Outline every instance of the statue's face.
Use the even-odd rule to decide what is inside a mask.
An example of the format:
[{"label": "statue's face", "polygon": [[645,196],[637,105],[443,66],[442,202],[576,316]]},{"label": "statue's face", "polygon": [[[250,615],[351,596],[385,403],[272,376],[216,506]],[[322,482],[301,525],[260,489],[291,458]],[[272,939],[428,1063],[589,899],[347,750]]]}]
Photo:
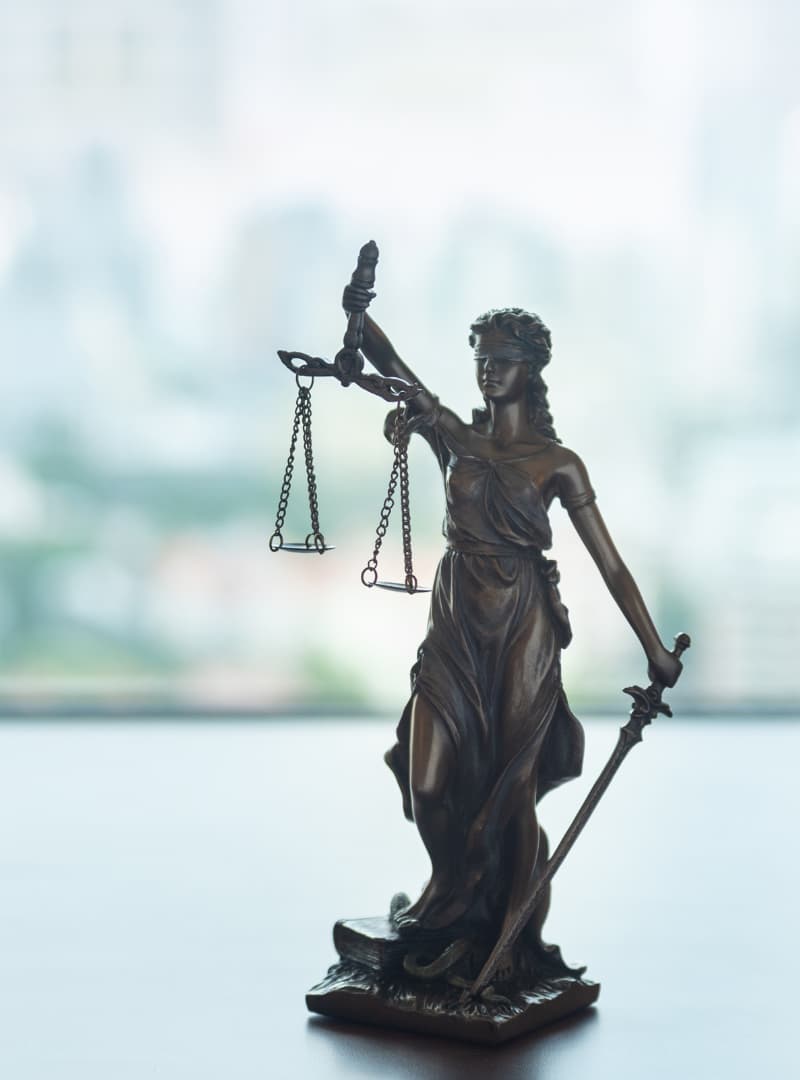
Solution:
[{"label": "statue's face", "polygon": [[521,400],[525,398],[529,374],[527,356],[519,347],[519,343],[494,335],[477,335],[474,349],[478,385],[484,398],[497,402]]}]

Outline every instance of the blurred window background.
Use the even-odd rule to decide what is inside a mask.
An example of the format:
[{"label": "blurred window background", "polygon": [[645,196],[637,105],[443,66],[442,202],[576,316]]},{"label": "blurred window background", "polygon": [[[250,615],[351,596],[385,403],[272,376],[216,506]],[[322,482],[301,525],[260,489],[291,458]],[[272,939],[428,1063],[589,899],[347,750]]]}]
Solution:
[{"label": "blurred window background", "polygon": [[[695,639],[682,690],[698,709],[782,709],[796,704],[795,648],[800,607],[798,357],[800,342],[800,83],[797,66],[798,8],[785,0],[495,0],[338,0],[70,0],[0,0],[0,702],[5,713],[34,708],[393,710],[400,706],[426,618],[426,598],[366,591],[360,584],[392,462],[382,434],[384,403],[324,379],[313,388],[314,434],[322,529],[336,550],[321,558],[269,553],[296,392],[276,348],[333,357],[345,326],[339,300],[361,244],[374,237],[381,250],[372,313],[425,383],[464,416],[479,402],[467,338],[470,322],[488,307],[518,305],[538,312],[552,329],[555,355],[546,373],[557,432],[585,459],[612,534],[637,579],[665,640],[685,628]],[[604,707],[644,673],[639,647],[558,505],[554,505],[555,546],[576,638],[563,659],[567,689],[579,707]],[[411,447],[412,516],[418,577],[431,581],[441,549],[442,489],[435,461],[423,443]],[[298,466],[285,532],[298,540],[308,532],[304,479]],[[399,520],[381,557],[386,577],[400,576]]]}]

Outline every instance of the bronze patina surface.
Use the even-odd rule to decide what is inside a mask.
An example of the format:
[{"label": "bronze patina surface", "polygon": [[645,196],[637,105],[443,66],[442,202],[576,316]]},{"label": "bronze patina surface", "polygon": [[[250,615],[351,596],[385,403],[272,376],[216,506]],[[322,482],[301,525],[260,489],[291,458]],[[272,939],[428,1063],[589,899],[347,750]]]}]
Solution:
[{"label": "bronze patina surface", "polygon": [[[583,460],[557,436],[542,372],[551,359],[551,333],[540,317],[520,308],[491,309],[474,321],[468,334],[481,405],[466,422],[444,405],[399,355],[383,331],[368,314],[378,248],[366,244],[342,301],[349,320],[344,347],[332,364],[294,354],[280,356],[297,375],[329,374],[397,403],[383,430],[395,447],[395,461],[372,555],[361,577],[366,586],[378,585],[377,560],[397,486],[400,492],[405,578],[394,586],[411,594],[418,589],[411,561],[407,444],[412,433],[426,440],[441,470],[444,488],[446,548],[432,584],[427,630],[411,670],[410,694],[386,760],[399,785],[404,815],[415,824],[431,861],[430,879],[418,897],[395,896],[388,918],[337,923],[335,941],[341,960],[306,998],[312,1012],[484,1042],[500,1042],[592,1004],[600,988],[565,963],[558,948],[542,940],[552,878],[643,726],[668,709],[660,696],[677,681],[688,637],[682,634],[672,652],[663,644],[638,588],[608,532]],[[551,859],[537,813],[537,802],[556,786],[581,774],[584,732],[570,709],[561,677],[561,653],[572,637],[568,613],[560,595],[549,514],[554,503],[560,503],[641,645],[651,684],[627,688],[635,700],[631,717],[608,764]],[[322,552],[313,468],[306,456],[312,529],[305,544]],[[299,402],[295,430],[310,418],[310,404]],[[363,376],[365,358],[379,375]]]}]

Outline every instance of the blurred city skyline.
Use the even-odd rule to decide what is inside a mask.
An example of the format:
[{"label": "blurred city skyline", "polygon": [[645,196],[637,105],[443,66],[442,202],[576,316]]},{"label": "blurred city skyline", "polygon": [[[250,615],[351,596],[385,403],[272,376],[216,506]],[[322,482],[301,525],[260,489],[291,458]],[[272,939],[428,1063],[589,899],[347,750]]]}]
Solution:
[{"label": "blurred city skyline", "polygon": [[[339,299],[362,243],[373,237],[381,249],[373,314],[421,377],[464,416],[478,401],[466,339],[470,321],[486,307],[516,304],[538,311],[554,332],[554,359],[546,374],[557,431],[586,460],[612,533],[641,586],[664,639],[686,628],[695,639],[682,689],[696,705],[724,708],[797,704],[793,658],[800,594],[796,539],[800,505],[797,347],[800,258],[800,91],[793,48],[800,16],[783,0],[620,3],[500,3],[258,4],[253,0],[32,1],[22,9],[3,0],[0,11],[0,408],[5,436],[0,452],[0,699],[7,702],[119,693],[130,699],[281,708],[306,705],[399,708],[426,615],[424,598],[375,596],[359,586],[391,465],[378,402],[328,384],[313,389],[322,525],[338,549],[319,561],[267,552],[288,443],[295,386],[274,355],[283,347],[332,357],[344,331]],[[578,702],[604,705],[644,672],[638,647],[559,508],[553,508],[555,546],[576,637],[564,660],[567,689]],[[441,545],[441,481],[423,445],[411,452],[415,544],[421,576],[431,577]],[[288,523],[304,536],[304,480],[297,469]]]}]

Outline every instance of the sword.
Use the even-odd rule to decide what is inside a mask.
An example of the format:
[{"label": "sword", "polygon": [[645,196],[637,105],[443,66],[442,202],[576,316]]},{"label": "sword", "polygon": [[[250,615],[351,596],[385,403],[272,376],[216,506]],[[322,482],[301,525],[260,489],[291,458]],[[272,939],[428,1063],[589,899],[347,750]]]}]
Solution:
[{"label": "sword", "polygon": [[[541,894],[559,868],[592,814],[624,759],[633,746],[642,741],[643,728],[660,714],[672,717],[672,712],[668,704],[660,700],[665,686],[656,679],[647,688],[634,685],[623,690],[633,698],[629,720],[621,727],[617,743],[609,759],[551,857],[536,880],[529,896],[498,940],[476,979],[462,997],[465,1001],[479,996],[491,982],[504,951],[513,945],[531,917]],[[671,654],[677,658],[692,644],[689,635],[681,632],[675,639],[675,648]]]}]

